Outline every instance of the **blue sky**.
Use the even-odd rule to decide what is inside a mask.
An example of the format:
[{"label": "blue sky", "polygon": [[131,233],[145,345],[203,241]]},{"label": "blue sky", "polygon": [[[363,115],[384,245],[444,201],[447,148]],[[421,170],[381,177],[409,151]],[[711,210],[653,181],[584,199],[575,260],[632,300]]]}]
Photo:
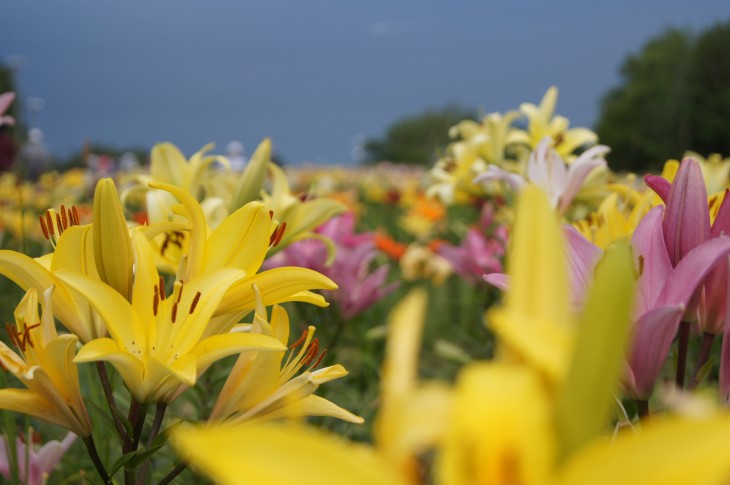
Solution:
[{"label": "blue sky", "polygon": [[397,118],[451,102],[489,112],[516,108],[523,101],[537,102],[552,83],[560,88],[558,112],[570,118],[573,125],[591,126],[597,117],[599,98],[618,81],[618,68],[627,54],[638,51],[647,40],[669,26],[699,29],[730,18],[730,4],[727,0],[602,2],[521,0],[505,2],[475,1],[414,1],[376,0],[353,2],[344,0],[258,1],[129,0],[122,2],[95,0],[5,0],[0,7],[0,60],[14,54],[28,59],[19,74],[21,95],[44,98],[45,109],[32,115],[31,122],[44,130],[49,147],[62,156],[80,148],[85,138],[110,145],[149,148],[158,141],[173,141],[188,155],[212,140],[223,153],[227,142],[236,138],[245,144],[248,154],[264,136],[272,137],[276,151],[288,162],[350,163],[354,135],[379,136]]}]

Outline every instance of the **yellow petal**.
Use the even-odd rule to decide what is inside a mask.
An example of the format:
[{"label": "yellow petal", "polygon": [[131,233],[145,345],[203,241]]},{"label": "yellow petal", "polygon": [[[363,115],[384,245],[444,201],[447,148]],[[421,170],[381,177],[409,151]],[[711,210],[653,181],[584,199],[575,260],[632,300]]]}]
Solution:
[{"label": "yellow petal", "polygon": [[229,216],[213,231],[208,239],[207,254],[205,265],[205,272],[214,270],[224,266],[229,266],[245,270],[249,274],[254,274],[259,270],[268,250],[271,221],[265,206],[259,202],[253,202],[239,209]]},{"label": "yellow petal", "polygon": [[[71,430],[68,420],[64,414],[59,412],[58,408],[45,399],[36,392],[30,390],[9,388],[5,389],[0,389],[0,409],[6,410],[28,415]],[[78,430],[80,435],[84,435],[83,431]]]},{"label": "yellow petal", "polygon": [[255,308],[255,297],[252,287],[254,283],[262,289],[265,305],[275,304],[293,300],[294,296],[306,296],[300,292],[315,289],[325,289],[332,290],[337,288],[336,284],[324,275],[310,269],[297,267],[283,267],[266,271],[244,279],[232,285],[217,311],[216,316],[236,311],[251,310]]},{"label": "yellow petal", "polygon": [[674,418],[668,421],[657,421],[647,423],[640,432],[621,435],[614,443],[604,439],[582,449],[571,458],[555,483],[566,485],[589,483],[593,485],[613,484],[636,485],[655,484],[659,485],[706,484],[725,484],[730,476],[730,448],[727,443],[730,432],[730,416],[719,416],[714,418],[691,421]]},{"label": "yellow petal", "polygon": [[170,143],[161,143],[154,146],[151,152],[151,159],[150,172],[153,178],[156,180],[182,187],[183,186],[188,169],[185,157],[176,146]]},{"label": "yellow petal", "polygon": [[314,395],[309,396],[285,406],[265,415],[265,419],[295,418],[311,416],[321,416],[332,417],[355,424],[360,424],[364,423],[364,419],[354,414],[324,398]]},{"label": "yellow petal", "polygon": [[261,485],[276,485],[287,483],[315,482],[320,485],[370,485],[374,484],[393,485],[405,483],[393,470],[370,449],[299,426],[269,423],[254,425],[224,425],[204,427],[180,426],[173,433],[171,439],[183,458],[223,485],[241,485],[253,483]]},{"label": "yellow petal", "polygon": [[[61,281],[78,292],[95,310],[100,315],[113,339],[128,353],[138,355],[146,351],[147,337],[145,329],[129,302],[117,292],[108,286],[78,273],[61,270],[55,274]],[[150,305],[152,304],[150,296]]]},{"label": "yellow petal", "polygon": [[53,308],[54,312],[63,325],[79,337],[80,341],[89,341],[94,335],[93,327],[87,316],[80,312],[69,293],[46,268],[33,259],[23,254],[6,250],[0,250],[0,273],[9,278],[24,290],[34,288],[39,292],[43,292],[48,288],[55,285],[56,289],[53,293]]},{"label": "yellow petal", "polygon": [[571,314],[569,297],[568,268],[564,252],[562,235],[556,218],[544,193],[535,186],[527,186],[521,192],[517,206],[517,215],[508,256],[508,271],[511,276],[510,290],[507,294],[504,307],[488,313],[488,322],[499,338],[503,350],[537,366],[553,380],[561,380],[566,371],[572,343],[573,318]]},{"label": "yellow petal", "polygon": [[275,339],[275,338],[260,334],[242,333],[230,333],[226,334],[216,335],[203,339],[189,352],[196,357],[198,367],[204,369],[208,367],[214,362],[227,356],[246,351],[284,351],[288,348]]},{"label": "yellow petal", "polygon": [[93,209],[94,222],[92,231],[95,262],[100,279],[113,288],[126,299],[131,299],[132,285],[132,269],[134,262],[128,227],[114,181],[108,177],[99,181],[95,191]]},{"label": "yellow petal", "polygon": [[141,401],[145,401],[146,395],[144,384],[145,369],[141,360],[130,353],[123,351],[114,340],[107,338],[99,338],[91,341],[83,346],[79,351],[74,361],[78,363],[101,361],[107,361],[111,363],[120,374],[123,380],[135,398]]},{"label": "yellow petal", "polygon": [[542,383],[537,374],[524,367],[493,363],[480,363],[467,366],[459,376],[446,438],[442,445],[437,463],[437,477],[442,485],[506,484],[540,485],[546,483],[553,465],[554,451],[551,408]]}]

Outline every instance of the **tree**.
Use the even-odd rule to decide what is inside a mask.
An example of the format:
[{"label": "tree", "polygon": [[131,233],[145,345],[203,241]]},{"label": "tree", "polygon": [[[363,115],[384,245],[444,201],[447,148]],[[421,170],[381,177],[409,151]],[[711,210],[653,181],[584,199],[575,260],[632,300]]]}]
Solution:
[{"label": "tree", "polygon": [[460,121],[468,118],[474,119],[476,114],[457,105],[452,104],[438,109],[428,109],[420,114],[402,118],[391,125],[383,138],[368,140],[364,146],[368,155],[366,163],[370,163],[386,160],[398,163],[432,165],[451,140],[448,136],[449,128],[455,125]]},{"label": "tree", "polygon": [[608,92],[602,100],[600,117],[596,127],[601,142],[612,148],[608,163],[615,169],[657,169],[668,159],[681,157],[685,151],[692,150],[705,154],[719,152],[730,156],[730,86],[727,82],[730,76],[730,22],[716,26],[697,35],[679,29],[670,29],[648,42],[638,54],[629,56],[621,67],[622,84]]}]

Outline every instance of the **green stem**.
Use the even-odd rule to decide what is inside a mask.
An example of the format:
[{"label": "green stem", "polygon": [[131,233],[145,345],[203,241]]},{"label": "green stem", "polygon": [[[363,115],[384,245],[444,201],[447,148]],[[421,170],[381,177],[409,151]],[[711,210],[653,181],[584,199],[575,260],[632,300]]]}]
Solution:
[{"label": "green stem", "polygon": [[[167,404],[163,402],[158,402],[156,408],[153,424],[148,438],[146,444],[146,448],[149,449],[158,435],[162,424],[167,407]],[[145,461],[137,477],[137,485],[141,485],[143,484],[151,462],[151,457]]]},{"label": "green stem", "polygon": [[92,435],[82,439],[89,453],[90,457],[96,468],[102,480],[106,484],[112,484],[111,479],[102,462],[95,445],[93,439]]},{"label": "green stem", "polygon": [[649,405],[648,400],[635,400],[635,404],[638,415],[640,419],[644,419],[650,417]]},{"label": "green stem", "polygon": [[129,446],[130,437],[129,437],[119,416],[119,410],[118,410],[104,362],[98,361],[96,365],[106,400],[110,410],[111,414],[117,433],[122,441],[124,447],[125,445]]},{"label": "green stem", "polygon": [[163,479],[158,482],[158,485],[166,485],[170,483],[181,473],[189,466],[185,463],[180,463],[167,474]]},{"label": "green stem", "polygon": [[691,387],[693,390],[700,383],[698,374],[709,358],[712,348],[714,342],[715,334],[706,332],[704,332],[699,354],[692,374]]},{"label": "green stem", "polygon": [[685,373],[687,359],[690,327],[690,322],[682,321],[679,326],[678,335],[678,355],[676,375],[675,381],[676,385],[679,389],[684,389]]}]

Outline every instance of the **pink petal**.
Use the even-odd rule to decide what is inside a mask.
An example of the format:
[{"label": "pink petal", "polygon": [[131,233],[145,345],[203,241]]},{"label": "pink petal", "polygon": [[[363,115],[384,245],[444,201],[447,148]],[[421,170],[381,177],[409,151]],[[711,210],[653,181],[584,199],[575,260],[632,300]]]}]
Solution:
[{"label": "pink petal", "polygon": [[719,237],[707,241],[698,246],[685,255],[670,275],[657,300],[657,306],[676,305],[687,306],[694,292],[714,266],[730,254],[730,237]]},{"label": "pink petal", "polygon": [[633,376],[633,382],[626,383],[634,389],[628,389],[637,399],[645,399],[650,396],[655,382],[660,373],[684,312],[684,307],[679,305],[655,308],[645,314],[635,323],[632,347],[630,352],[629,363]]},{"label": "pink petal", "polygon": [[492,285],[505,292],[509,290],[509,285],[510,279],[509,275],[502,273],[491,273],[483,276],[484,280],[488,283]]},{"label": "pink petal", "polygon": [[646,175],[644,179],[647,186],[653,190],[662,200],[666,204],[672,184],[661,176],[653,175]]},{"label": "pink petal", "polygon": [[700,167],[697,161],[692,158],[686,157],[681,163],[668,196],[663,224],[664,235],[668,254],[672,263],[676,266],[682,257],[695,247],[710,238],[710,222],[706,188]]},{"label": "pink petal", "polygon": [[672,266],[667,253],[662,228],[662,221],[664,210],[664,206],[657,206],[649,211],[640,222],[633,234],[631,243],[634,251],[635,266],[639,275],[638,282],[638,288],[639,296],[636,303],[636,313],[640,315],[653,308],[672,270]]},{"label": "pink petal", "polygon": [[593,274],[596,264],[603,254],[602,250],[589,241],[573,227],[567,224],[563,226],[563,232],[565,237],[567,254],[570,270],[574,304],[578,307],[582,305],[587,290],[593,278]]}]

